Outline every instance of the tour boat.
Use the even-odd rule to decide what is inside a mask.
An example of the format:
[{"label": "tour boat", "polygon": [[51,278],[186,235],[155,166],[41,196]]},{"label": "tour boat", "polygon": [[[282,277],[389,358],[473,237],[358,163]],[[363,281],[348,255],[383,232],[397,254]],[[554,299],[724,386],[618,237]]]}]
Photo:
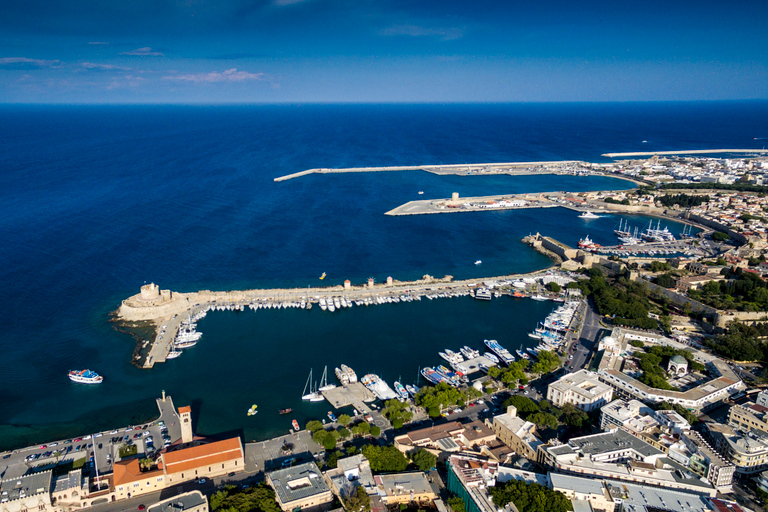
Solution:
[{"label": "tour boat", "polygon": [[69,372],[68,375],[69,379],[73,381],[73,382],[91,384],[99,384],[103,382],[103,377],[99,375],[95,372],[87,369],[83,370],[74,370]]}]

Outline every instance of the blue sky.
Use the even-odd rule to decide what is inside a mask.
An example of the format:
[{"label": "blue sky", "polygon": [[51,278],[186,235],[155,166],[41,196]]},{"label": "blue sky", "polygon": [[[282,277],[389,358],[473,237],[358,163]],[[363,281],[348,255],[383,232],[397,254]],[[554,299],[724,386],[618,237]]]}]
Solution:
[{"label": "blue sky", "polygon": [[768,2],[648,1],[543,1],[539,2],[340,0],[3,0],[0,4],[0,103],[215,103],[310,102],[454,102],[714,100],[768,98]]}]

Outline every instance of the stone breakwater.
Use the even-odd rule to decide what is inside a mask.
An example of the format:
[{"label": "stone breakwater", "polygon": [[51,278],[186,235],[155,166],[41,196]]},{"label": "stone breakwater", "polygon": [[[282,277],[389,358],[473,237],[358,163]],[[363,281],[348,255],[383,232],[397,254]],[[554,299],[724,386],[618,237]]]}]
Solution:
[{"label": "stone breakwater", "polygon": [[162,290],[154,283],[142,286],[139,293],[123,301],[114,314],[117,325],[129,325],[137,323],[148,323],[154,325],[154,335],[152,341],[138,340],[133,363],[140,367],[151,368],[156,362],[164,362],[171,349],[181,323],[189,317],[203,316],[205,312],[217,309],[242,309],[256,305],[272,307],[295,307],[298,303],[317,304],[320,300],[343,297],[348,301],[365,301],[367,305],[395,301],[405,296],[410,298],[454,296],[471,294],[475,288],[492,282],[496,283],[529,277],[537,277],[552,271],[551,267],[528,274],[519,274],[454,281],[452,276],[437,278],[427,275],[416,281],[400,281],[388,278],[386,283],[376,284],[371,281],[363,285],[353,285],[348,281],[341,285],[320,288],[264,289],[225,291],[203,291],[184,293]]}]

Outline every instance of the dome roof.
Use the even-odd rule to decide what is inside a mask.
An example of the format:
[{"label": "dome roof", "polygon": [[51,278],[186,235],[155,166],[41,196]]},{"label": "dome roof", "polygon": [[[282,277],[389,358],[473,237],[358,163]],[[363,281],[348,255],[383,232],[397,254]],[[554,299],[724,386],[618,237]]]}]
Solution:
[{"label": "dome roof", "polygon": [[677,364],[687,364],[687,359],[680,355],[674,355],[670,360],[670,362]]}]

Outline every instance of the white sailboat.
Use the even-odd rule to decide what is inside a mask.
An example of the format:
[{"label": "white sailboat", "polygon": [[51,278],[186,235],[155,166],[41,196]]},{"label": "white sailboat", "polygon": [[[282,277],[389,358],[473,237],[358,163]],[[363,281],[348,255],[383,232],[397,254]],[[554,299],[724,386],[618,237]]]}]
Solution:
[{"label": "white sailboat", "polygon": [[326,391],[330,390],[335,388],[337,386],[334,384],[328,384],[327,379],[327,366],[325,366],[324,369],[320,382],[320,386],[317,390],[317,392]]},{"label": "white sailboat", "polygon": [[316,402],[324,400],[323,396],[315,390],[313,390],[314,383],[312,379],[313,373],[311,368],[304,390],[302,394],[302,400],[313,402]]}]

